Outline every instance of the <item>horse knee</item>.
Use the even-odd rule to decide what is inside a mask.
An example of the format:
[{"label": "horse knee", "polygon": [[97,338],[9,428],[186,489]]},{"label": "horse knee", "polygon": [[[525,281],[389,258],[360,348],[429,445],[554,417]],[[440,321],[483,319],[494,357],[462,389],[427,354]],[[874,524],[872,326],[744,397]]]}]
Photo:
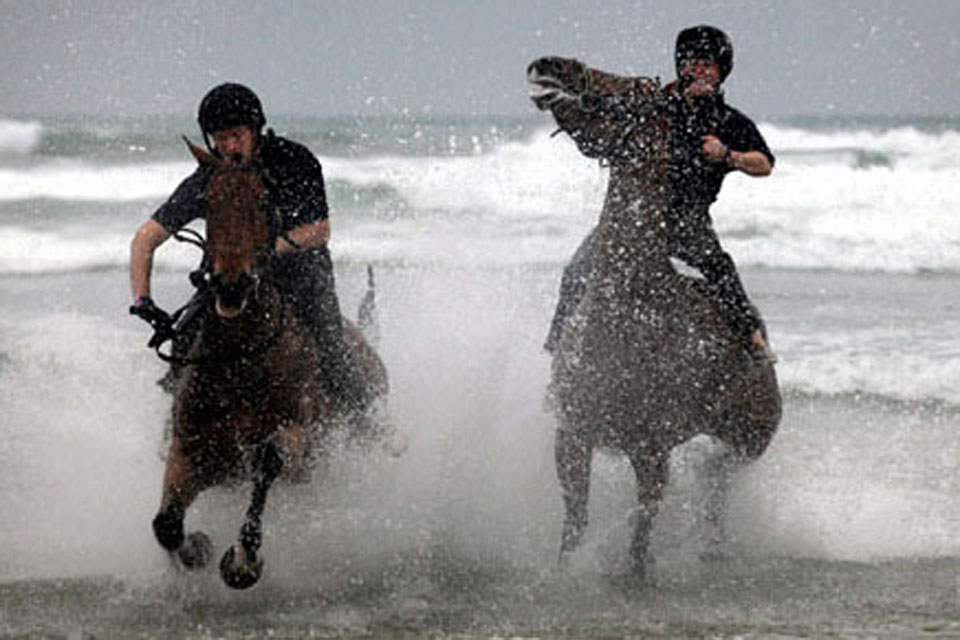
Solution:
[{"label": "horse knee", "polygon": [[152,525],[155,537],[161,546],[167,550],[172,552],[179,548],[184,542],[184,538],[183,515],[173,510],[163,510],[157,514],[153,521]]},{"label": "horse knee", "polygon": [[577,549],[581,543],[588,524],[585,514],[582,518],[566,518],[563,525],[561,535],[561,556]]},{"label": "horse knee", "polygon": [[555,447],[555,465],[563,496],[568,509],[575,511],[585,510],[589,490],[590,480],[592,451],[588,442],[577,435],[561,431],[557,432]]},{"label": "horse knee", "polygon": [[275,442],[268,442],[257,448],[253,462],[253,468],[254,472],[271,481],[279,475],[284,465],[283,457],[281,455],[278,447]]}]

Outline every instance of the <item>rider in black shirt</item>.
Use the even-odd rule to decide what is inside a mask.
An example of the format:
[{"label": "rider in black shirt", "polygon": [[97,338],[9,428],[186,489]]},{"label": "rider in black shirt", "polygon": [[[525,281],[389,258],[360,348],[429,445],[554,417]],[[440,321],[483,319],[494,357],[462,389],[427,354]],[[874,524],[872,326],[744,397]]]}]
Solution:
[{"label": "rider in black shirt", "polygon": [[[767,344],[759,315],[749,300],[730,257],[721,247],[709,214],[709,207],[716,199],[726,175],[734,170],[756,177],[770,175],[775,160],[762,136],[749,118],[725,103],[721,86],[733,66],[732,46],[726,34],[711,26],[696,26],[681,31],[676,41],[675,60],[678,79],[664,88],[668,99],[672,125],[670,165],[668,169],[670,204],[665,216],[671,255],[700,270],[715,292],[725,318],[744,339],[751,351],[760,358],[775,359]],[[558,305],[545,346],[551,353],[556,349],[563,327],[584,294],[592,259],[594,231],[583,242],[564,271]]]},{"label": "rider in black shirt", "polygon": [[[198,119],[203,138],[214,154],[256,161],[263,168],[265,189],[264,204],[277,238],[272,272],[282,293],[291,301],[315,337],[323,355],[324,379],[335,402],[356,408],[363,404],[366,393],[362,376],[344,341],[342,320],[335,291],[332,263],[327,244],[331,233],[321,164],[305,146],[276,135],[269,129],[264,132],[265,120],[261,103],[255,93],[243,85],[227,83],[213,88],[200,103]],[[149,295],[153,255],[157,248],[179,229],[193,220],[206,217],[205,189],[212,173],[212,167],[201,165],[179,185],[170,197],[137,232],[131,244],[130,278],[134,302],[131,312],[151,321],[159,312]],[[195,317],[182,325],[174,342],[174,356],[184,356],[200,324]],[[205,292],[201,290],[189,306],[192,310],[202,311]],[[171,371],[176,377],[177,369],[175,364]],[[169,375],[166,386],[173,382]]]}]

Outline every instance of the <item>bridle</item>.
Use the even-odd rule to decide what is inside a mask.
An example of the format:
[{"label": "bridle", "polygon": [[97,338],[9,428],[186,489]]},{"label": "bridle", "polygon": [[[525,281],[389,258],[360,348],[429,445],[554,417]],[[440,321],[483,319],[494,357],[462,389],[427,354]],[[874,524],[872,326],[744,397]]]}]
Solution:
[{"label": "bridle", "polygon": [[[210,305],[210,298],[216,281],[208,240],[194,229],[184,228],[172,234],[175,240],[195,246],[203,252],[200,267],[190,273],[189,280],[198,291],[188,302],[169,315],[169,325],[157,329],[148,344],[164,362],[176,365],[204,365],[226,363],[259,356],[275,345],[286,328],[289,318],[288,304],[283,298],[283,293],[276,291],[279,298],[279,313],[275,328],[266,338],[251,346],[243,345],[234,353],[224,354],[205,353],[193,358],[177,356],[172,353],[165,353],[160,349],[164,343],[173,340],[184,331],[181,319],[189,319]],[[300,245],[291,239],[287,232],[281,230],[277,216],[271,216],[268,220],[270,231],[270,255],[261,259],[269,263],[275,256],[274,244],[277,237],[281,237],[295,249],[299,249]],[[260,273],[253,273],[253,294],[256,298],[263,277]],[[227,170],[261,171],[261,176],[268,180],[260,167],[228,167]]]}]

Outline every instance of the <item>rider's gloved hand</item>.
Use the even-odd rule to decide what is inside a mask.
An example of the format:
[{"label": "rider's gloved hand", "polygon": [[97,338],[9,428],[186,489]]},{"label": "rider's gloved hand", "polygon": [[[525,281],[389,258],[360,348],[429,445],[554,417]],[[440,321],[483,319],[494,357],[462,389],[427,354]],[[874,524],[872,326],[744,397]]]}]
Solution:
[{"label": "rider's gloved hand", "polygon": [[153,329],[155,333],[154,337],[150,340],[150,346],[161,343],[167,339],[173,337],[173,321],[169,314],[158,307],[149,296],[139,296],[129,310],[129,314],[138,316],[149,324]]}]

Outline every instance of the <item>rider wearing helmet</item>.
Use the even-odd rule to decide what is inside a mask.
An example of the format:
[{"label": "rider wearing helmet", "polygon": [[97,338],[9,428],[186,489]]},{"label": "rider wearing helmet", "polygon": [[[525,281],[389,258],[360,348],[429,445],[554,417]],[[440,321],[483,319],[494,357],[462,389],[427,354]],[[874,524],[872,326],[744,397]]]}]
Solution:
[{"label": "rider wearing helmet", "polygon": [[[724,316],[756,357],[775,361],[766,341],[761,319],[746,294],[732,259],[721,247],[709,214],[709,207],[716,199],[726,175],[736,170],[756,178],[771,174],[775,159],[754,123],[745,115],[726,104],[721,85],[733,69],[733,47],[727,35],[716,27],[701,25],[682,30],[677,36],[674,55],[677,79],[665,87],[672,122],[671,153],[669,168],[670,205],[665,215],[671,255],[699,270],[714,289]],[[557,309],[545,346],[552,353],[556,348],[565,322],[583,296],[591,264],[593,232],[583,242],[563,274]],[[618,117],[613,109],[610,117]]]},{"label": "rider wearing helmet", "polygon": [[[207,146],[215,155],[233,158],[243,162],[255,160],[263,167],[266,188],[265,200],[268,210],[275,213],[274,225],[277,235],[273,271],[279,288],[297,309],[326,355],[321,360],[329,370],[322,376],[335,402],[357,409],[365,403],[366,391],[362,376],[344,341],[342,320],[335,291],[332,263],[327,246],[330,228],[322,168],[316,157],[303,145],[276,135],[271,129],[264,130],[266,120],[260,100],[252,90],[240,84],[226,82],[211,89],[202,100],[198,112],[198,123]],[[149,296],[153,256],[157,248],[179,229],[194,220],[205,217],[207,206],[204,193],[213,168],[201,164],[136,232],[131,244],[130,275],[134,303],[130,311],[156,326],[166,314],[157,308]],[[189,305],[174,340],[174,356],[184,357],[200,325],[195,316],[204,309],[205,290],[201,289]],[[170,391],[175,382],[179,368],[175,364],[161,384]]]}]

